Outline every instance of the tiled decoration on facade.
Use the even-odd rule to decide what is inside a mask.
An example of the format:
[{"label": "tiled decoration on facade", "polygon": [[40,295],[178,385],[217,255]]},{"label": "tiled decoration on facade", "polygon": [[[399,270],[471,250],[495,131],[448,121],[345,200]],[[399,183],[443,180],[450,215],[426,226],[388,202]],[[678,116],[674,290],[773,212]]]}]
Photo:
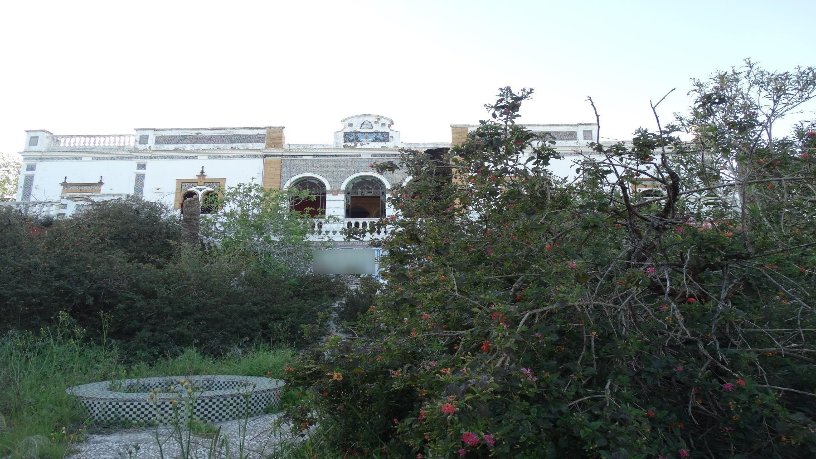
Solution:
[{"label": "tiled decoration on facade", "polygon": [[139,136],[138,142],[140,145],[144,145],[148,144],[149,136],[150,135],[144,134],[143,134]]},{"label": "tiled decoration on facade", "polygon": [[344,143],[371,142],[389,142],[389,132],[364,132],[354,131],[352,132],[343,132]]},{"label": "tiled decoration on facade", "polygon": [[546,131],[546,133],[553,136],[554,140],[559,141],[577,141],[578,139],[576,131]]},{"label": "tiled decoration on facade", "polygon": [[216,181],[208,182],[204,182],[201,184],[195,181],[191,182],[185,182],[181,182],[180,189],[182,191],[186,191],[194,187],[198,186],[202,186],[216,190],[220,189],[222,184],[221,182],[214,182]]},{"label": "tiled decoration on facade", "polygon": [[154,142],[157,145],[192,144],[265,144],[265,134],[224,134],[222,135],[164,135],[156,136]]},{"label": "tiled decoration on facade", "polygon": [[134,191],[135,196],[143,197],[144,191],[145,178],[145,174],[135,174]]},{"label": "tiled decoration on facade", "polygon": [[583,140],[588,141],[590,141],[594,140],[593,135],[593,131],[591,130],[583,130]]},{"label": "tiled decoration on facade", "polygon": [[[343,182],[349,177],[357,173],[374,173],[371,164],[377,161],[370,158],[326,158],[312,159],[305,158],[301,159],[288,159],[282,163],[281,176],[281,183],[286,183],[293,177],[303,174],[312,174],[317,175],[327,180],[331,189],[338,190]],[[403,170],[398,170],[393,173],[387,171],[381,175],[393,185],[401,183],[407,176],[407,172]]]},{"label": "tiled decoration on facade", "polygon": [[30,201],[33,188],[34,175],[26,175],[24,178],[23,184],[22,201]]}]

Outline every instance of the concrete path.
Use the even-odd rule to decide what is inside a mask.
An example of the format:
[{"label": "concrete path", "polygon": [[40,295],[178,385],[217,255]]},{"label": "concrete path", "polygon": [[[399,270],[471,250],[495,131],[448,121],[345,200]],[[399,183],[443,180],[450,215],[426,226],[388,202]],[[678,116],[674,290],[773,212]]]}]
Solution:
[{"label": "concrete path", "polygon": [[[279,432],[288,430],[277,425],[279,414],[268,414],[249,418],[244,429],[244,420],[236,420],[223,422],[215,425],[220,429],[219,440],[213,446],[213,439],[192,435],[191,440],[191,453],[188,457],[206,459],[210,458],[225,459],[238,458],[242,436],[244,440],[243,454],[239,457],[255,458],[280,457],[282,437]],[[136,458],[147,459],[161,458],[172,459],[182,456],[177,434],[166,427],[129,429],[108,433],[89,434],[83,443],[75,445],[75,452],[67,457],[71,459],[105,459],[109,458],[122,459]]]}]

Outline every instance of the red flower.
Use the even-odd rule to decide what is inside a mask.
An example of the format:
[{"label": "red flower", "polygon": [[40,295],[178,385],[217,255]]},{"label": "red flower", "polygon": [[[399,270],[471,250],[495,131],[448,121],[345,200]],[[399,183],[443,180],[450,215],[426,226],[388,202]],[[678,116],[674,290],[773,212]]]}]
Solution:
[{"label": "red flower", "polygon": [[649,418],[654,418],[656,414],[655,414],[654,410],[650,409],[648,411],[647,409],[646,416]]},{"label": "red flower", "polygon": [[444,403],[440,408],[441,413],[445,415],[454,415],[457,409],[452,403]]},{"label": "red flower", "polygon": [[424,420],[426,416],[426,411],[423,407],[421,410],[420,408],[418,419],[420,422],[424,421]]},{"label": "red flower", "polygon": [[476,434],[472,432],[466,432],[462,434],[461,439],[465,444],[469,446],[473,446],[477,445],[480,441],[479,436]]},{"label": "red flower", "polygon": [[745,387],[746,386],[746,382],[744,379],[740,378],[738,380],[737,378],[736,384],[741,387]]},{"label": "red flower", "polygon": [[505,317],[503,313],[498,311],[493,311],[495,312],[491,312],[491,320],[495,322],[504,323],[505,321]]},{"label": "red flower", "polygon": [[485,353],[489,352],[491,348],[491,344],[490,341],[486,340],[484,340],[480,347],[481,351]]},{"label": "red flower", "polygon": [[697,299],[693,297],[688,297],[686,302],[692,304],[697,302]]},{"label": "red flower", "polygon": [[483,434],[483,439],[486,445],[490,448],[494,446],[496,442],[494,437],[490,434]]},{"label": "red flower", "polygon": [[466,454],[466,450],[464,448],[460,448],[457,452],[457,453],[460,457],[464,457]]},{"label": "red flower", "polygon": [[678,449],[678,456],[681,458],[688,458],[690,455],[689,451],[683,448],[682,447],[679,451]]},{"label": "red flower", "polygon": [[426,320],[430,319],[430,314],[426,313],[428,312],[423,312],[425,313],[422,313],[421,318],[422,320]]}]

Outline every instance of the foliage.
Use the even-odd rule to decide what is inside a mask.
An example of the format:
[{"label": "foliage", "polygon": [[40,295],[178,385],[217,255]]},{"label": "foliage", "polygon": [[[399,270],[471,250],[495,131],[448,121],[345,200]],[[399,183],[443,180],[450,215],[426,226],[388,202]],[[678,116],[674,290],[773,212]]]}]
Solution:
[{"label": "foliage", "polygon": [[108,346],[87,346],[83,330],[66,314],[61,314],[55,327],[47,328],[38,333],[12,331],[0,337],[0,416],[5,416],[8,429],[0,429],[0,457],[63,457],[66,443],[82,438],[84,428],[82,424],[83,414],[79,404],[64,391],[67,387],[92,380],[104,380],[121,376],[123,371],[119,363],[117,351]]},{"label": "foliage", "polygon": [[[713,151],[738,172],[758,156],[746,156],[739,124],[693,115],[684,125],[695,134],[716,128],[714,139],[702,136],[688,145],[671,136],[674,128],[637,132],[632,144],[595,145],[593,154],[580,160],[581,178],[569,184],[550,175],[546,165],[556,155],[545,139],[514,123],[520,105],[531,93],[504,88],[491,108],[492,120],[482,122],[464,145],[452,149],[445,165],[421,153],[404,155],[402,166],[413,179],[395,191],[394,205],[403,215],[385,246],[388,253],[384,275],[388,286],[347,338],[335,337],[291,366],[288,381],[293,389],[307,391],[311,409],[290,408],[299,429],[318,423],[316,439],[330,455],[387,453],[399,457],[724,457],[812,457],[816,452],[814,312],[816,251],[812,210],[814,174],[813,160],[800,154],[812,137],[776,140],[765,122],[765,140],[754,138],[755,151],[773,161],[771,167],[751,167],[751,174],[711,177],[718,170],[706,156]],[[809,99],[814,82],[810,68],[801,80],[775,79],[775,74],[760,74],[786,87],[778,92],[797,100]],[[723,84],[718,76],[698,86],[698,107],[713,85],[737,95],[741,77]],[[659,186],[659,197],[633,186],[649,178]],[[708,192],[721,190],[717,199],[702,200]],[[786,113],[778,109],[768,116],[773,121]]]},{"label": "foliage", "polygon": [[19,156],[5,153],[0,153],[0,201],[13,200],[17,192],[21,162]]},{"label": "foliage", "polygon": [[182,348],[194,346],[209,355],[223,355],[258,344],[295,346],[300,347],[315,341],[325,330],[329,306],[343,290],[329,277],[304,274],[299,276],[283,277],[269,273],[253,260],[215,250],[205,253],[192,249],[182,251],[173,264],[151,274],[152,281],[146,280],[139,294],[121,298],[113,310],[112,335],[122,342],[122,347],[143,360],[167,354],[176,355]]},{"label": "foliage", "polygon": [[374,304],[377,293],[382,284],[376,279],[368,276],[361,276],[357,289],[349,289],[337,314],[337,319],[342,322],[347,323],[353,323]]},{"label": "foliage", "polygon": [[227,252],[234,252],[257,259],[265,270],[271,273],[281,274],[302,273],[307,271],[311,260],[311,248],[305,240],[309,230],[311,221],[308,217],[299,213],[290,211],[289,206],[290,195],[277,190],[267,190],[256,184],[242,183],[228,190],[222,204],[222,211],[209,218],[202,231],[217,244],[220,250]]},{"label": "foliage", "polygon": [[[325,327],[328,307],[344,290],[331,278],[284,270],[286,262],[278,261],[268,253],[259,257],[255,252],[233,248],[238,243],[231,239],[206,251],[181,244],[178,217],[158,204],[133,199],[95,203],[71,218],[55,220],[47,224],[9,208],[0,208],[0,260],[4,267],[0,275],[0,330],[36,330],[53,322],[59,311],[66,311],[98,341],[103,320],[109,319],[108,338],[118,341],[130,361],[176,354],[193,345],[209,355],[229,354],[258,344],[302,346],[317,339]],[[237,227],[236,223],[225,219],[224,228]],[[308,248],[301,240],[299,251]]]},{"label": "foliage", "polygon": [[132,290],[157,266],[168,261],[175,253],[174,238],[178,233],[177,222],[157,205],[138,200],[128,200],[93,204],[74,218],[43,222],[10,208],[0,209],[2,222],[0,257],[5,268],[0,275],[4,288],[0,293],[0,327],[5,330],[10,328],[34,330],[49,323],[60,310],[68,311],[85,326],[94,321],[93,329],[98,329],[99,311],[111,311],[122,295]]}]

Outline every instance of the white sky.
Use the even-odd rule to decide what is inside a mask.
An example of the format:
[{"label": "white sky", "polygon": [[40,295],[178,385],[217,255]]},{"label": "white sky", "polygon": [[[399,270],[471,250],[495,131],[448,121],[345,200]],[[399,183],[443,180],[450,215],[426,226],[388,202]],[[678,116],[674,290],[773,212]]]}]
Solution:
[{"label": "white sky", "polygon": [[[343,117],[365,112],[391,117],[405,142],[450,141],[450,124],[475,123],[488,116],[484,108],[501,86],[534,87],[536,97],[523,108],[521,123],[593,122],[594,117],[585,97],[591,95],[600,109],[602,137],[625,139],[639,126],[654,126],[648,103],[676,87],[661,111],[664,119],[688,107],[689,78],[705,78],[716,70],[730,68],[749,56],[769,70],[789,70],[798,65],[816,65],[815,0],[556,1],[461,0],[297,1],[61,0],[57,1],[3,0],[0,4],[0,152],[18,152],[24,148],[24,129],[47,129],[56,134],[131,134],[136,127],[203,127],[284,125],[287,143],[331,143]],[[816,118],[812,103],[803,117]]]}]

